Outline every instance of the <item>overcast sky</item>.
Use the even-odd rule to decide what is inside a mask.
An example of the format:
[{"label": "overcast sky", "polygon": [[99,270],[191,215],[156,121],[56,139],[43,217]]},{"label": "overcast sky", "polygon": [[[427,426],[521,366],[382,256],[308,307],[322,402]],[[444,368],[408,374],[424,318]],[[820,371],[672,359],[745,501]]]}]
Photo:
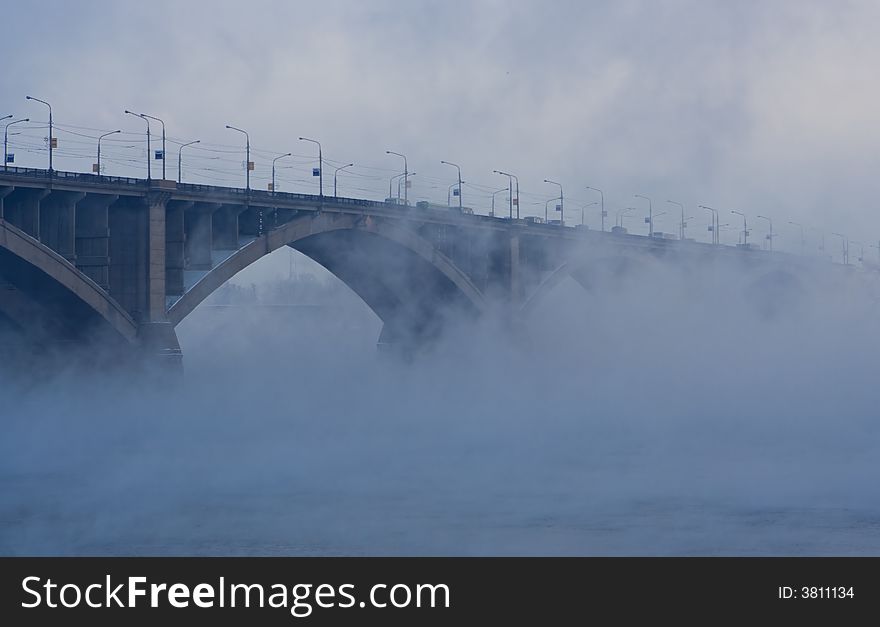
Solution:
[{"label": "overcast sky", "polygon": [[[340,175],[340,194],[381,199],[388,193],[388,177],[401,169],[400,159],[384,154],[389,149],[407,154],[414,179],[410,197],[445,201],[456,170],[438,163],[442,159],[460,163],[465,181],[464,202],[485,213],[489,202],[484,190],[503,188],[508,181],[491,170],[503,169],[520,175],[523,213],[541,214],[556,190],[544,178],[563,182],[569,216],[599,197],[584,186],[604,188],[609,211],[642,202],[632,194],[651,195],[657,212],[669,208],[656,229],[676,231],[670,199],[683,202],[693,216],[691,235],[705,240],[707,215],[697,204],[717,206],[736,228],[730,208],[752,215],[756,235],[762,227],[755,214],[774,217],[781,247],[799,248],[799,233],[786,221],[795,220],[866,241],[880,240],[878,85],[880,3],[873,1],[711,1],[522,2],[480,1],[240,2],[0,2],[5,52],[0,111],[45,121],[46,107],[23,99],[28,93],[53,103],[59,145],[56,169],[90,170],[98,129],[126,131],[104,143],[105,174],[144,176],[143,122],[121,113],[126,107],[164,118],[168,128],[168,178],[176,178],[178,142],[200,139],[203,144],[185,149],[184,176],[190,182],[244,184],[242,136],[223,127],[228,123],[249,130],[255,164],[252,185],[265,190],[272,156],[293,151],[294,157],[278,161],[279,187],[287,191],[317,191],[310,173],[315,146],[296,140],[301,134],[321,140],[325,151],[325,192],[332,187],[332,168],[353,161],[357,166]],[[21,124],[22,134],[11,136],[17,165],[42,167],[44,129]],[[587,223],[598,227],[596,206],[587,209]],[[153,123],[155,150],[160,126]]]}]

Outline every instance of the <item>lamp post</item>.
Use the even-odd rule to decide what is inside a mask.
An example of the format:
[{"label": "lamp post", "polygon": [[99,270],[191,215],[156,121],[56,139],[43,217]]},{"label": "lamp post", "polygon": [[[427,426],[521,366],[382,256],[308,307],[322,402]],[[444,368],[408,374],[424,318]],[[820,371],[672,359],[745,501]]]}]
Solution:
[{"label": "lamp post", "polygon": [[178,183],[182,182],[182,150],[183,148],[191,145],[200,143],[200,140],[194,140],[183,144],[179,147],[178,164]]},{"label": "lamp post", "polygon": [[553,184],[558,186],[560,190],[560,194],[559,199],[560,203],[559,207],[560,213],[560,225],[564,227],[564,202],[563,189],[561,184],[552,180],[544,179],[545,183]]},{"label": "lamp post", "polygon": [[631,211],[635,211],[638,209],[634,207],[626,207],[617,211],[617,223],[622,229],[624,225],[623,221],[626,216],[627,212]]},{"label": "lamp post", "polygon": [[8,114],[8,115],[1,117],[0,116],[0,121],[14,117],[13,116],[13,114]]},{"label": "lamp post", "polygon": [[282,158],[287,157],[293,154],[289,152],[278,156],[272,159],[272,168],[271,191],[274,196],[276,189],[276,179],[275,175],[276,169],[276,161]]},{"label": "lamp post", "polygon": [[95,172],[99,177],[101,174],[101,140],[105,137],[114,134],[121,133],[121,130],[116,130],[100,135],[97,139],[97,161],[95,165]]},{"label": "lamp post", "polygon": [[[414,172],[410,173],[402,178],[398,177],[398,200],[400,197],[400,187],[402,182],[406,181],[405,186],[408,181],[408,177],[414,177],[418,173]],[[406,198],[407,193],[405,188],[404,190],[404,200],[406,205],[408,206],[408,201]]]},{"label": "lamp post", "polygon": [[53,122],[52,107],[48,102],[28,95],[26,99],[35,101],[46,105],[49,110],[49,119],[48,123],[49,127],[48,145],[49,165],[49,172],[53,172]]},{"label": "lamp post", "polygon": [[788,221],[788,224],[800,227],[800,229],[801,256],[805,256],[805,241],[804,228],[803,224],[791,221]]},{"label": "lamp post", "polygon": [[558,200],[558,197],[554,197],[545,201],[545,214],[544,219],[545,223],[549,223],[548,207],[550,202],[554,202],[554,201]]},{"label": "lamp post", "polygon": [[[461,195],[461,185],[465,181],[460,181],[457,183],[453,183],[448,187],[447,200],[447,206],[451,208],[451,196],[453,188],[458,186],[459,192],[459,199]],[[459,203],[459,209],[462,210],[461,200]]]},{"label": "lamp post", "polygon": [[[498,173],[496,174],[507,176],[509,180],[509,219],[513,219],[513,175],[499,170],[493,170],[493,173]],[[519,217],[519,208],[517,205],[517,217]]]},{"label": "lamp post", "polygon": [[847,236],[843,234],[839,233],[832,232],[832,234],[842,238],[843,252],[843,261],[844,265],[849,265],[849,241]]},{"label": "lamp post", "polygon": [[758,215],[757,218],[767,220],[769,225],[769,232],[767,236],[767,239],[769,243],[769,251],[772,252],[773,250],[773,229],[772,220],[769,218],[764,216]]},{"label": "lamp post", "polygon": [[739,215],[743,218],[743,246],[747,245],[748,241],[748,234],[747,223],[745,214],[736,210],[731,210],[731,213]]},{"label": "lamp post", "polygon": [[321,144],[317,140],[311,139],[304,137],[299,137],[299,141],[305,141],[317,144],[318,148],[319,166],[318,170],[319,182],[319,196],[323,198],[323,168],[322,151]]},{"label": "lamp post", "polygon": [[145,114],[140,114],[142,117],[160,122],[162,126],[162,159],[163,163],[162,168],[162,179],[165,180],[166,176],[166,154],[165,150],[166,146],[165,127],[164,121],[156,117]]},{"label": "lamp post", "polygon": [[703,205],[699,205],[699,207],[711,212],[712,214],[712,224],[708,230],[712,232],[712,244],[716,245],[720,244],[719,223],[719,216],[717,210],[711,207]]},{"label": "lamp post", "polygon": [[648,219],[649,229],[649,237],[653,237],[653,216],[652,201],[649,197],[638,194],[636,194],[633,196],[648,200],[649,204],[649,215]]},{"label": "lamp post", "polygon": [[404,186],[404,204],[408,206],[408,192],[407,194],[408,186],[408,169],[407,160],[406,156],[401,153],[396,152],[388,150],[386,150],[386,154],[395,155],[401,157],[404,161],[404,172],[403,174],[405,183]]},{"label": "lamp post", "polygon": [[594,205],[599,204],[599,201],[594,201],[589,203],[588,203],[581,208],[581,225],[583,226],[585,223],[585,209],[589,207]]},{"label": "lamp post", "polygon": [[516,195],[515,203],[517,208],[516,217],[519,221],[520,217],[520,201],[521,203],[518,177],[515,175],[511,175],[514,181],[515,181]]},{"label": "lamp post", "polygon": [[[4,171],[8,171],[8,130],[9,126],[20,123],[25,122],[29,122],[29,118],[25,118],[23,119],[15,120],[6,124],[4,131],[4,144],[3,157],[4,161],[3,165]],[[11,115],[5,117],[0,119],[7,119],[13,116]]]},{"label": "lamp post", "polygon": [[[463,206],[462,201],[462,191],[461,186],[463,182],[461,178],[461,172],[460,168],[457,164],[442,160],[441,159],[441,164],[445,164],[456,168],[458,172],[458,187],[459,205],[459,209],[462,209]],[[450,204],[448,197],[448,205]]]},{"label": "lamp post", "polygon": [[226,125],[226,128],[242,133],[246,136],[246,189],[249,193],[250,189],[250,173],[252,165],[250,159],[250,155],[249,134],[244,130],[230,125]]},{"label": "lamp post", "polygon": [[140,118],[145,121],[147,128],[147,181],[151,181],[151,139],[149,119],[142,114],[135,113],[129,110],[125,110],[124,113],[132,115]]},{"label": "lamp post", "polygon": [[680,241],[685,239],[684,235],[686,225],[685,218],[685,212],[684,205],[676,201],[667,200],[667,203],[674,204],[680,207],[681,211],[680,230],[679,237]]},{"label": "lamp post", "polygon": [[400,177],[404,177],[404,173],[399,173],[401,174],[393,175],[389,180],[389,192],[388,196],[389,200],[393,199],[394,198],[392,190],[392,185],[394,180]]},{"label": "lamp post", "polygon": [[601,229],[603,233],[605,230],[605,218],[607,214],[604,207],[604,194],[602,190],[590,186],[586,186],[586,189],[596,191],[600,193],[601,201]]},{"label": "lamp post", "polygon": [[[354,163],[350,163],[336,168],[334,172],[334,197],[337,197],[337,176],[340,171],[350,167],[353,167]],[[390,197],[390,192],[389,195]]]},{"label": "lamp post", "polygon": [[501,188],[491,194],[492,198],[491,205],[491,216],[495,218],[495,198],[498,193],[505,191],[509,191],[509,188]]}]

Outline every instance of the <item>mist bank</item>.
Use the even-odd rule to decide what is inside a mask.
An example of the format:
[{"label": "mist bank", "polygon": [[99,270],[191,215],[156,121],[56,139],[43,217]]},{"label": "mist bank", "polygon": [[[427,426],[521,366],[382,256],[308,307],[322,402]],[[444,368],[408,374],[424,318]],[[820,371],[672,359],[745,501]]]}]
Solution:
[{"label": "mist bank", "polygon": [[76,368],[20,384],[6,376],[1,385],[4,434],[0,445],[0,554],[409,555],[444,554],[879,554],[880,495],[874,479],[880,444],[875,366],[880,342],[877,294],[857,279],[804,285],[772,309],[749,297],[736,267],[708,272],[647,265],[638,272],[594,281],[588,291],[573,279],[564,280],[512,335],[499,312],[474,321],[452,321],[443,339],[410,363],[376,353],[379,321],[352,293],[321,308],[201,307],[178,328],[187,374],[179,383],[120,371],[85,374]]}]

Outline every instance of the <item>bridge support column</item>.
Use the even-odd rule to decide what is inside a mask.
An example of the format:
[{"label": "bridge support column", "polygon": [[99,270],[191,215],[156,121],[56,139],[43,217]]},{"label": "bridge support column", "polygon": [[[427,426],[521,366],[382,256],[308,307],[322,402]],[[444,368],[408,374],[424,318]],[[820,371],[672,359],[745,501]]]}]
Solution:
[{"label": "bridge support column", "polygon": [[12,224],[34,238],[39,240],[40,230],[40,203],[51,191],[44,189],[27,189],[21,188],[16,191],[4,208],[5,219]]},{"label": "bridge support column", "polygon": [[510,240],[510,301],[512,306],[518,306],[521,301],[522,297],[520,258],[520,239],[518,235],[513,235]]},{"label": "bridge support column", "polygon": [[[167,243],[168,239],[167,218],[170,194],[166,192],[152,192],[147,195],[147,271],[146,275],[147,317],[139,323],[138,340],[145,358],[152,364],[164,372],[177,373],[182,372],[182,354],[173,324],[167,320],[166,289]],[[183,224],[176,224],[172,228],[182,228]]]},{"label": "bridge support column", "polygon": [[183,364],[182,353],[173,323],[168,322],[149,322],[139,325],[138,334],[138,341],[144,361],[150,366],[157,369],[161,374],[176,375],[181,375],[183,371]]},{"label": "bridge support column", "polygon": [[148,322],[165,322],[167,318],[166,313],[166,207],[170,196],[167,192],[149,193],[147,199],[148,225],[148,250],[147,280],[148,318]]},{"label": "bridge support column", "polygon": [[16,189],[13,187],[4,187],[0,189],[0,220],[5,219],[4,214],[5,198]]},{"label": "bridge support column", "polygon": [[85,193],[67,192],[59,192],[55,191],[43,200],[40,207],[40,241],[63,256],[69,261],[74,262],[76,257],[75,244],[75,222],[76,204],[85,197]]},{"label": "bridge support column", "polygon": [[77,268],[106,291],[110,292],[109,268],[110,260],[109,235],[110,237],[108,212],[110,206],[118,200],[117,195],[106,195],[88,194],[77,203],[75,211],[75,251]]},{"label": "bridge support column", "polygon": [[166,236],[166,293],[170,296],[181,296],[184,292],[185,244],[186,239],[185,235],[184,218],[185,212],[193,206],[193,202],[171,201],[167,204],[165,232]]}]

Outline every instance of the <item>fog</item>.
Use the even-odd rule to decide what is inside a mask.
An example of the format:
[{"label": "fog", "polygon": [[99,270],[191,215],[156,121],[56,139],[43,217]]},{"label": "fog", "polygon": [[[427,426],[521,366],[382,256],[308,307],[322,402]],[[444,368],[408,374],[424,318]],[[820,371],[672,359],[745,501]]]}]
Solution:
[{"label": "fog", "polygon": [[[512,333],[500,314],[454,324],[438,344],[411,362],[375,350],[380,322],[358,298],[326,273],[315,280],[298,279],[298,307],[219,306],[220,296],[205,302],[178,329],[185,356],[185,378],[177,381],[146,373],[67,371],[3,378],[0,457],[0,554],[412,555],[685,555],[880,554],[880,493],[875,480],[880,441],[876,372],[878,303],[876,287],[857,275],[802,289],[782,306],[768,309],[747,294],[748,276],[738,267],[693,270],[649,264],[612,281],[596,281],[589,292],[571,278],[559,285],[520,328]],[[265,304],[274,298],[269,285],[250,285],[238,278],[239,291]]]}]

